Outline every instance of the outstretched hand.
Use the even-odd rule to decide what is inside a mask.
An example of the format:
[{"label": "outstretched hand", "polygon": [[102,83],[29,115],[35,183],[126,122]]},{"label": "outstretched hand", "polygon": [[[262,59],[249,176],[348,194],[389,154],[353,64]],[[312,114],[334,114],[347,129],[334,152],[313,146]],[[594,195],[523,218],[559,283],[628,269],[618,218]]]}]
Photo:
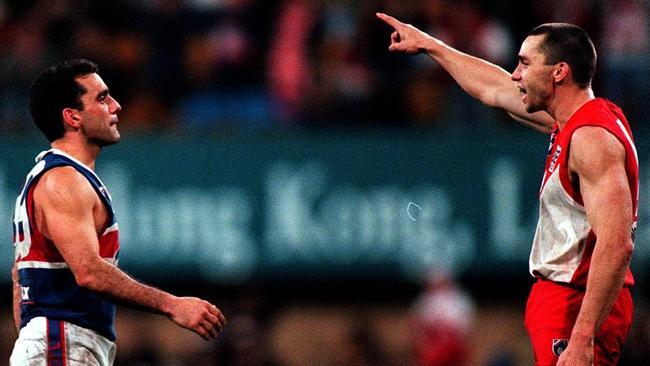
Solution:
[{"label": "outstretched hand", "polygon": [[176,300],[169,318],[180,326],[193,331],[198,334],[206,340],[216,338],[218,334],[222,331],[226,323],[225,317],[217,307],[206,301],[195,297],[181,297],[174,300]]},{"label": "outstretched hand", "polygon": [[412,25],[403,23],[393,17],[383,13],[376,13],[377,17],[392,27],[394,30],[391,36],[391,43],[388,49],[393,52],[401,52],[409,54],[417,54],[425,51],[427,43],[437,40]]}]

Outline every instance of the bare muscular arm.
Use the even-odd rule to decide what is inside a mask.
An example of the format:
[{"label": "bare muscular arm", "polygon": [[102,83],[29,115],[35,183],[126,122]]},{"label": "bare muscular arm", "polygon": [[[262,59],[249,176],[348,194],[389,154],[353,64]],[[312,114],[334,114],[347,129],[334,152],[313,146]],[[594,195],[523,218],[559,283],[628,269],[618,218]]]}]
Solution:
[{"label": "bare muscular arm", "polygon": [[19,283],[19,277],[17,267],[14,262],[12,269],[12,282],[13,302],[12,300],[13,306],[13,315],[16,332],[20,331],[21,318],[20,311],[21,291]]},{"label": "bare muscular arm", "polygon": [[466,54],[447,45],[442,41],[427,34],[409,24],[405,24],[390,16],[382,13],[376,13],[378,17],[392,27],[394,31],[391,36],[390,51],[411,54],[424,53],[440,64],[454,79],[463,90],[487,106],[502,109],[520,123],[544,133],[551,133],[553,120],[546,112],[527,113],[521,98],[521,94],[515,83],[511,79],[511,74],[499,66],[482,59]]},{"label": "bare muscular arm", "polygon": [[179,325],[197,333],[206,339],[214,338],[225,324],[225,317],[215,306],[201,299],[188,297],[177,297],[153,287],[145,285],[135,280],[117,267],[101,258],[99,251],[98,233],[106,218],[105,208],[88,181],[72,168],[64,167],[51,170],[43,176],[34,189],[35,213],[37,225],[45,235],[51,239],[64,258],[79,285],[103,294],[113,301],[152,312],[163,314]]},{"label": "bare muscular arm", "polygon": [[611,133],[600,127],[583,127],[575,131],[572,137],[569,161],[569,169],[578,176],[588,220],[597,237],[597,241],[591,260],[586,291],[568,346],[557,365],[590,365],[593,360],[593,345],[594,337],[609,314],[622,288],[629,265],[633,249],[631,234],[633,218],[632,200],[625,167],[625,148]]}]

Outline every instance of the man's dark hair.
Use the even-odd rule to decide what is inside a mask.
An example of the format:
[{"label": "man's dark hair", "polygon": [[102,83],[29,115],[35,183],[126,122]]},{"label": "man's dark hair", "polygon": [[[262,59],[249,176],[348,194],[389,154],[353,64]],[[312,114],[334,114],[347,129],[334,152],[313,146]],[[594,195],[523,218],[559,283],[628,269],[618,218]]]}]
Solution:
[{"label": "man's dark hair", "polygon": [[545,63],[549,65],[555,64],[561,62],[566,62],[571,68],[574,82],[579,86],[583,88],[590,86],[596,67],[596,61],[597,57],[594,45],[587,33],[581,28],[575,25],[564,23],[546,23],[535,28],[527,35],[543,35],[545,36],[540,45],[540,50],[545,56]]},{"label": "man's dark hair", "polygon": [[76,78],[98,72],[98,66],[93,62],[83,59],[75,59],[63,62],[46,69],[35,79],[30,88],[30,111],[35,124],[45,135],[50,142],[62,137],[64,133],[64,127],[62,117],[62,111],[66,108],[72,108],[83,110],[83,104],[80,97],[88,91],[77,82]]}]

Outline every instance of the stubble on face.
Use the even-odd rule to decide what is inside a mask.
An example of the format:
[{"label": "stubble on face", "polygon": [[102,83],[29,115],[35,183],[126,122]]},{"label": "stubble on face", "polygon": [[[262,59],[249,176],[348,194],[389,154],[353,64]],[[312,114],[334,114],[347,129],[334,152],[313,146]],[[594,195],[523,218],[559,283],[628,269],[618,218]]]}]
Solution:
[{"label": "stubble on face", "polygon": [[83,119],[81,129],[89,142],[101,147],[118,143],[121,137],[117,127],[118,118],[117,114],[121,109],[119,105],[110,95],[107,87],[99,75],[95,74],[90,74],[77,78],[77,82],[87,90],[81,97],[84,108],[79,112]]},{"label": "stubble on face", "polygon": [[522,100],[525,104],[526,112],[531,113],[546,110],[548,99],[552,96],[553,88],[553,82],[551,74],[552,65],[545,64],[546,56],[541,52],[540,44],[543,40],[543,35],[529,36],[522,44],[519,59],[526,63],[525,70],[521,72],[520,88],[523,94]]}]

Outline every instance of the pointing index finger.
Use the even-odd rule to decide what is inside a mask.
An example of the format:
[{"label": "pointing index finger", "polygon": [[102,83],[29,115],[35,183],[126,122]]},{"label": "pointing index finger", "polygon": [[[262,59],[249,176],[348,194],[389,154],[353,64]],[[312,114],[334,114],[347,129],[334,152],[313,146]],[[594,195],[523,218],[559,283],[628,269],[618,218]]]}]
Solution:
[{"label": "pointing index finger", "polygon": [[397,29],[402,23],[395,18],[384,13],[378,12],[377,11],[376,16],[383,21],[394,28]]}]

